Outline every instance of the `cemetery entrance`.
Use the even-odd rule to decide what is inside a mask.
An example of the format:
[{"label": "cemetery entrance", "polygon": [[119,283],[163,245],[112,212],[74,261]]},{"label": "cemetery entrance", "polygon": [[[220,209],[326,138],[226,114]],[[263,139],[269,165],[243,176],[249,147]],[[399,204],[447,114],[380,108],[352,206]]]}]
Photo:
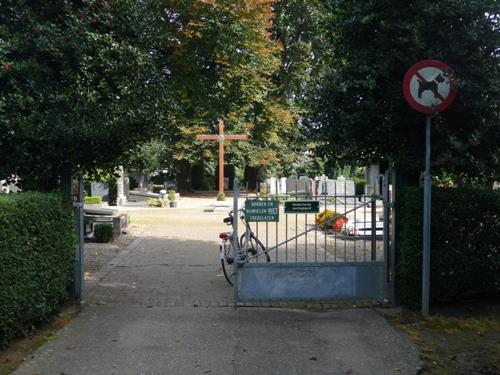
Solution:
[{"label": "cemetery entrance", "polygon": [[[243,252],[250,246],[258,249],[249,251],[234,269],[235,275],[235,304],[267,301],[294,300],[351,300],[382,301],[387,298],[389,274],[388,270],[390,207],[388,176],[388,172],[379,176],[380,188],[375,191],[379,194],[355,195],[354,180],[334,180],[288,179],[285,183],[275,180],[262,185],[256,197],[248,197],[238,225],[232,227],[239,241],[232,241]],[[236,208],[239,191],[235,182],[234,196]],[[254,246],[257,239],[263,246]],[[254,236],[254,242],[245,239]]]}]

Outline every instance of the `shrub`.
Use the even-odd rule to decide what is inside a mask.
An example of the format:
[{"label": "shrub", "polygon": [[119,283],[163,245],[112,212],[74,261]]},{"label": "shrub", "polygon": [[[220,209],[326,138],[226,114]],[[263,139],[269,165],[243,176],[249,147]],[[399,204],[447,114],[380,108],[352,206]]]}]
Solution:
[{"label": "shrub", "polygon": [[114,231],[113,226],[112,224],[104,223],[94,224],[94,238],[96,242],[105,243],[109,242],[113,239],[114,235]]},{"label": "shrub", "polygon": [[219,193],[217,197],[217,201],[225,201],[225,194],[223,193]]},{"label": "shrub", "polygon": [[363,195],[365,194],[365,190],[366,180],[363,178],[356,177],[354,178],[355,186],[355,194],[358,195]]},{"label": "shrub", "polygon": [[176,199],[176,194],[175,190],[170,190],[167,192],[168,198],[168,200],[171,201],[175,201]]},{"label": "shrub", "polygon": [[100,196],[88,196],[84,197],[84,204],[102,204],[102,197]]},{"label": "shrub", "polygon": [[149,198],[147,201],[148,208],[149,207],[163,207],[164,205],[164,203],[162,199],[154,198]]},{"label": "shrub", "polygon": [[153,184],[153,192],[156,193],[160,193],[161,190],[165,189],[165,186],[162,184]]},{"label": "shrub", "polygon": [[74,224],[71,206],[63,202],[62,198],[56,194],[28,193],[0,195],[0,345],[5,345],[7,341],[16,336],[27,335],[33,330],[33,326],[41,322],[48,321],[65,300],[69,299],[73,278],[75,245]]},{"label": "shrub", "polygon": [[[433,188],[432,195],[431,258],[430,298],[433,303],[457,301],[461,298],[486,293],[500,293],[500,192],[472,189],[439,189]],[[401,248],[399,274],[401,303],[411,307],[418,307],[421,300],[423,191],[419,189],[407,189],[403,200],[401,230]]]}]

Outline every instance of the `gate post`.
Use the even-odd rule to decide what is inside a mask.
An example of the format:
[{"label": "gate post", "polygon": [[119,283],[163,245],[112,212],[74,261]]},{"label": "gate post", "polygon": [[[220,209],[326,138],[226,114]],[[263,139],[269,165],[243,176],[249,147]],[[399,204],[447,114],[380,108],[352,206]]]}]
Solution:
[{"label": "gate post", "polygon": [[[390,213],[391,205],[389,193],[389,170],[388,168],[382,176],[381,174],[382,182],[382,189],[383,211],[383,245],[384,261],[386,272],[386,287],[391,283],[391,274],[389,264],[390,264],[389,257],[389,239]],[[386,288],[386,296],[388,296],[388,291]]]},{"label": "gate post", "polygon": [[83,196],[84,194],[83,179],[83,173],[79,171],[76,189],[77,190],[73,196],[74,201],[73,203],[75,215],[76,228],[76,235],[78,242],[75,257],[74,274],[75,296],[76,300],[81,304],[85,302],[84,299],[84,265],[85,261],[84,256],[84,206]]},{"label": "gate post", "polygon": [[232,224],[233,230],[232,242],[233,256],[233,261],[234,287],[234,304],[236,308],[239,299],[238,271],[239,263],[239,238],[238,231],[239,211],[238,213],[239,183],[238,178],[236,177],[233,184],[233,220]]}]

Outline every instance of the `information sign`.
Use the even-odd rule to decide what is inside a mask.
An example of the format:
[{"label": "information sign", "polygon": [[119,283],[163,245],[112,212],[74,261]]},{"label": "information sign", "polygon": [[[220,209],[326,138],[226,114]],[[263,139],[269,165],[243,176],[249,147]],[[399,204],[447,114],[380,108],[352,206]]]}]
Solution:
[{"label": "information sign", "polygon": [[319,201],[285,201],[285,214],[297,214],[318,213],[319,211]]},{"label": "information sign", "polygon": [[279,202],[276,200],[260,200],[254,199],[252,200],[246,200],[245,205],[245,220],[248,222],[279,222]]}]

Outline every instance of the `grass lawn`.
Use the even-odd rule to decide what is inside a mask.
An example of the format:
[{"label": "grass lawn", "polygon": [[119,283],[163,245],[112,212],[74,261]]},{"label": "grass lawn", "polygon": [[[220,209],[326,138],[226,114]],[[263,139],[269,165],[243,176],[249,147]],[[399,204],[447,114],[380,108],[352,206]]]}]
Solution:
[{"label": "grass lawn", "polygon": [[420,348],[423,365],[421,374],[444,375],[500,375],[500,304],[486,308],[480,305],[463,307],[443,310],[423,320],[416,312],[403,311],[399,316],[393,318],[393,323],[409,336]]}]

